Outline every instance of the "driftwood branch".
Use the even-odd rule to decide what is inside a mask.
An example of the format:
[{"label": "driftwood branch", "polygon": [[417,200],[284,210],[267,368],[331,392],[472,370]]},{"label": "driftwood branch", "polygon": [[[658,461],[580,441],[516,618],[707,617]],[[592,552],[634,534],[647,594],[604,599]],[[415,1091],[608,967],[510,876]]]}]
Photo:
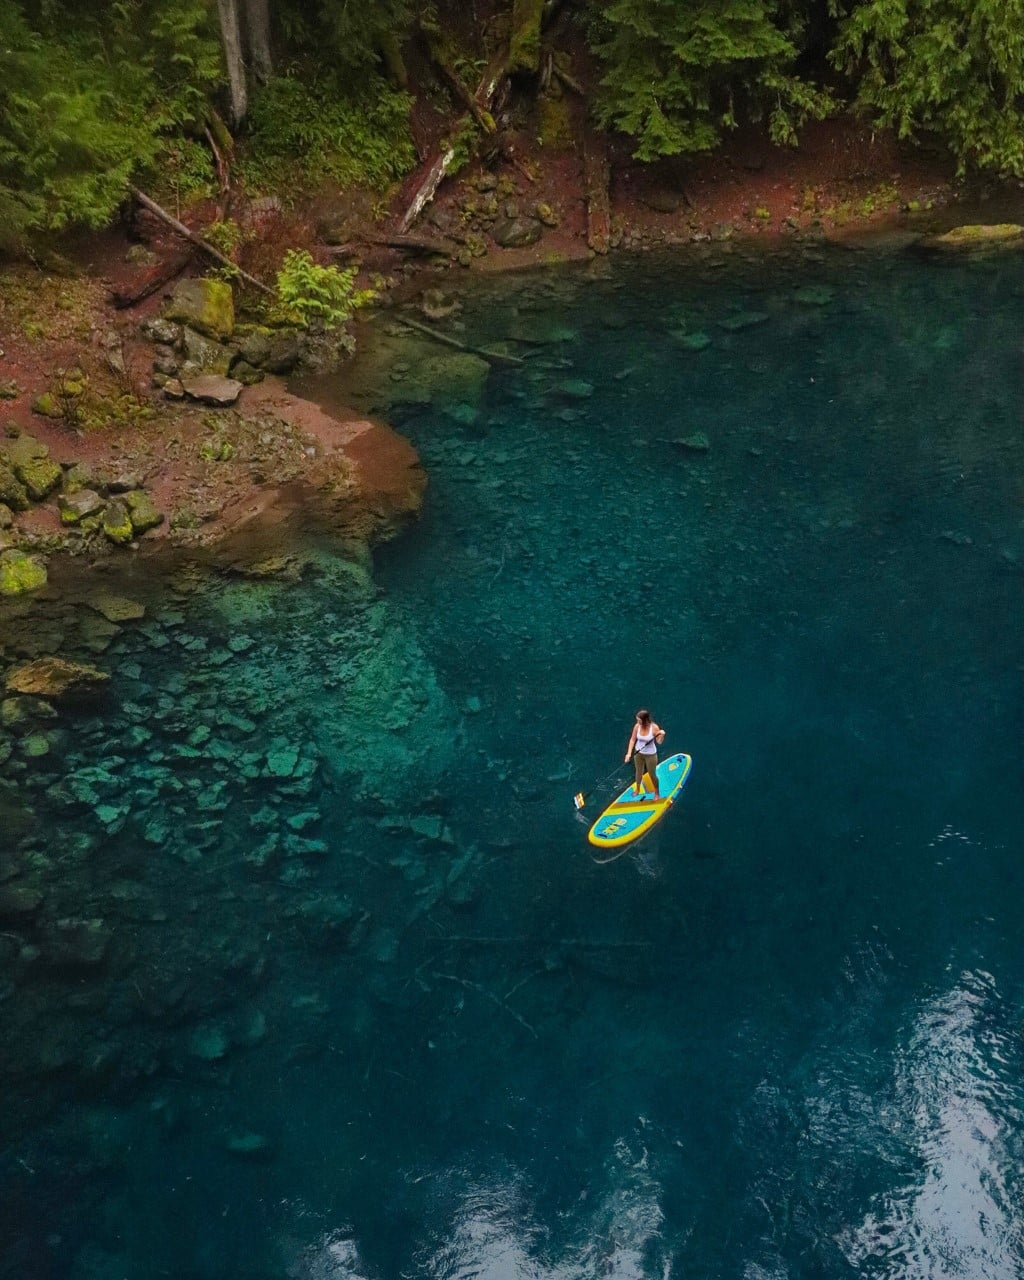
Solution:
[{"label": "driftwood branch", "polygon": [[137,188],[131,187],[131,193],[141,205],[169,226],[178,234],[221,265],[225,267],[258,290],[272,297],[276,296],[273,289],[240,268],[222,253],[192,231]]},{"label": "driftwood branch", "polygon": [[429,326],[401,315],[397,321],[414,331],[429,337],[442,344],[460,351],[477,355],[491,363],[512,366],[523,366],[523,358],[469,345],[460,341]]}]

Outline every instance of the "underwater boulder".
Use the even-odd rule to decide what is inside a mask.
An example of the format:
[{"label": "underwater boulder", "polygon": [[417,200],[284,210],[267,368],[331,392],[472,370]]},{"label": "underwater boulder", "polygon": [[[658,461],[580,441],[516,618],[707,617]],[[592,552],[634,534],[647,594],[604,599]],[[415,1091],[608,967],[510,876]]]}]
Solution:
[{"label": "underwater boulder", "polygon": [[46,700],[57,700],[99,690],[109,682],[110,676],[93,667],[52,656],[32,660],[15,667],[6,674],[5,687],[9,693],[26,694]]}]

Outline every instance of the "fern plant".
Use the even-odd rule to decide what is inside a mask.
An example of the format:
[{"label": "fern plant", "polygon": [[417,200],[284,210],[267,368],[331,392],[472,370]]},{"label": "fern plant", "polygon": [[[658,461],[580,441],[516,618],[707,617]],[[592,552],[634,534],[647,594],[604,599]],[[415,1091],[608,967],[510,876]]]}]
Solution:
[{"label": "fern plant", "polygon": [[283,308],[305,326],[327,330],[336,328],[345,323],[356,309],[367,304],[376,294],[372,289],[355,289],[356,267],[343,269],[333,266],[324,267],[316,263],[308,251],[292,249],[287,252],[276,280],[278,297]]}]

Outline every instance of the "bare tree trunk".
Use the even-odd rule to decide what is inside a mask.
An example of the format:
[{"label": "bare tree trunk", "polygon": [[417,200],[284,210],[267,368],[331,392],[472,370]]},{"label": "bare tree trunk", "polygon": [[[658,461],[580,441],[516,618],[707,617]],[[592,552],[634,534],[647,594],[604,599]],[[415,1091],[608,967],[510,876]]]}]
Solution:
[{"label": "bare tree trunk", "polygon": [[245,117],[248,105],[246,75],[238,0],[217,0],[223,46],[228,76],[232,123],[237,126]]},{"label": "bare tree trunk", "polygon": [[247,41],[253,75],[257,83],[264,84],[273,76],[273,64],[270,31],[270,7],[269,0],[245,0],[245,14]]}]

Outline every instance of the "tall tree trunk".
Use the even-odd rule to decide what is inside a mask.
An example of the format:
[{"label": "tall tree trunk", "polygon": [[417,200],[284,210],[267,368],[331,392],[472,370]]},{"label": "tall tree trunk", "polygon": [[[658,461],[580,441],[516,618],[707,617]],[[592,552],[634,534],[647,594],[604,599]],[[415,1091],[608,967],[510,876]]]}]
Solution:
[{"label": "tall tree trunk", "polygon": [[217,0],[222,39],[227,69],[231,108],[230,113],[233,124],[237,126],[245,117],[248,103],[246,75],[238,0]]},{"label": "tall tree trunk", "polygon": [[245,22],[251,69],[257,83],[265,84],[273,74],[270,28],[270,0],[245,0]]}]

